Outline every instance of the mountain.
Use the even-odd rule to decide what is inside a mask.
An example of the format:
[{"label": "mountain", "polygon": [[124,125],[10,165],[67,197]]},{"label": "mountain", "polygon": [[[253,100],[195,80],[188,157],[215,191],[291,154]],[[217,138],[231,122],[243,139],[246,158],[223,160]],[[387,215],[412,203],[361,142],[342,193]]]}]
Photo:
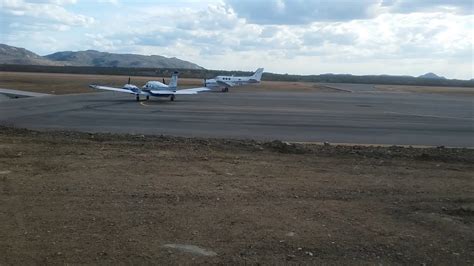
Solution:
[{"label": "mountain", "polygon": [[193,69],[203,69],[203,68],[193,63],[175,58],[168,58],[157,55],[153,55],[149,56],[133,54],[121,54],[102,52],[94,50],[87,50],[85,51],[81,51],[75,52],[69,51],[53,53],[44,57],[50,60],[66,65],[79,66],[112,67],[126,67],[147,68],[151,68],[155,67],[160,68],[170,68]]},{"label": "mountain", "polygon": [[7,64],[30,65],[39,65],[54,66],[58,66],[62,64],[51,61],[28,50],[3,44],[0,44],[0,64]]},{"label": "mountain", "polygon": [[72,51],[58,52],[44,56],[40,56],[30,51],[23,48],[15,47],[4,44],[0,44],[0,64],[27,65],[63,66],[81,66],[104,67],[146,68],[165,68],[188,69],[204,69],[196,64],[173,57],[169,58],[157,55],[153,55],[149,56],[133,54],[120,54],[103,52],[92,50],[72,52]]},{"label": "mountain", "polygon": [[427,73],[418,77],[418,78],[433,79],[446,79],[445,77],[436,75],[436,74],[430,72],[428,73]]}]

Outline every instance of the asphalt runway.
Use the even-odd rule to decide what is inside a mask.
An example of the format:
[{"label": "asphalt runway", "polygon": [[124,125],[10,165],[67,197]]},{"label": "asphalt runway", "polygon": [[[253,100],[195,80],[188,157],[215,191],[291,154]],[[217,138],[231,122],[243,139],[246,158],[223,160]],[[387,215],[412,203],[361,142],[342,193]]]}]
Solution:
[{"label": "asphalt runway", "polygon": [[0,102],[0,124],[4,125],[43,130],[76,130],[88,132],[102,132],[148,134],[159,134],[190,137],[206,137],[293,141],[298,142],[317,142],[402,145],[418,145],[468,147],[474,147],[474,98],[449,95],[371,92],[337,93],[302,92],[245,92],[235,89],[228,93],[205,93],[194,96],[178,96],[175,102],[160,98],[153,98],[149,101],[136,102],[133,95],[118,94],[109,92],[13,99]]}]

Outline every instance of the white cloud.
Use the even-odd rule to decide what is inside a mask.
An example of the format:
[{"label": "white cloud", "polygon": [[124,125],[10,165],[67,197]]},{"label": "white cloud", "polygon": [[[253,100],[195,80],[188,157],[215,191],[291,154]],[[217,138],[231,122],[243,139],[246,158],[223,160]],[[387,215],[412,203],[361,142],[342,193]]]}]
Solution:
[{"label": "white cloud", "polygon": [[236,69],[247,70],[262,66],[269,71],[284,73],[316,74],[329,72],[363,74],[402,74],[419,75],[430,71],[449,77],[472,78],[473,17],[463,1],[453,1],[446,4],[439,0],[417,1],[418,5],[411,7],[408,0],[367,0],[359,1],[339,0],[333,1],[325,0],[311,1],[307,0],[243,1],[211,0],[207,3],[191,0],[170,2],[156,1],[143,1],[138,5],[126,0],[122,0],[116,5],[99,5],[88,2],[45,0],[40,3],[36,1],[4,0],[1,12],[4,26],[2,40],[43,54],[60,50],[80,50],[93,49],[111,52],[156,54],[188,60],[212,69]]},{"label": "white cloud", "polygon": [[405,13],[422,12],[443,12],[456,13],[464,15],[473,14],[474,11],[473,6],[474,5],[472,0],[451,0],[447,1],[443,0],[417,0],[419,1],[411,0],[384,0],[382,5],[389,7],[391,12]]},{"label": "white cloud", "polygon": [[117,5],[119,4],[119,1],[117,0],[98,0],[99,3],[104,3],[108,4]]},{"label": "white cloud", "polygon": [[379,5],[380,0],[359,0],[355,1],[349,0],[263,0],[259,1],[247,0],[227,0],[226,2],[234,9],[239,16],[246,19],[249,23],[266,24],[306,24],[317,21],[346,21],[356,19],[366,19],[375,16],[376,9]]},{"label": "white cloud", "polygon": [[262,0],[258,1],[250,0],[226,0],[226,2],[236,13],[239,17],[244,18],[250,23],[277,25],[285,25],[308,24],[315,22],[326,21],[349,21],[359,19],[371,19],[385,13],[400,13],[429,12],[442,12],[455,13],[463,15],[473,14],[473,0],[363,0]]},{"label": "white cloud", "polygon": [[[42,22],[51,22],[56,24],[59,23],[70,26],[86,26],[90,25],[94,22],[94,18],[83,15],[72,13],[66,10],[62,5],[73,4],[77,2],[73,0],[61,0],[39,1],[8,0],[7,0],[2,0],[2,10],[0,14],[3,16],[12,16],[27,17],[31,18],[33,23]],[[16,18],[9,18],[13,20]]]},{"label": "white cloud", "polygon": [[[190,30],[196,30],[200,29],[209,30],[226,30],[234,28],[238,25],[239,21],[236,15],[233,10],[223,5],[210,5],[207,9],[198,11],[194,11],[187,9],[175,14],[174,18],[176,22],[176,26],[181,29]],[[183,13],[187,15],[183,17]]]}]

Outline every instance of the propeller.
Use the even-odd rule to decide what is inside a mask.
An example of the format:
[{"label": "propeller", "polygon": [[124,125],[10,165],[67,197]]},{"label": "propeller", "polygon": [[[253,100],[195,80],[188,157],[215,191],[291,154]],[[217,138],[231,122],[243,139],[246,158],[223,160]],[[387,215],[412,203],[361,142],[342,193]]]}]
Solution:
[{"label": "propeller", "polygon": [[128,79],[127,84],[126,84],[121,88],[125,89],[130,90],[136,94],[137,96],[140,91],[140,89],[135,85],[131,84],[131,78],[129,75]]},{"label": "propeller", "polygon": [[165,79],[163,77],[163,84],[167,85],[166,84]]}]

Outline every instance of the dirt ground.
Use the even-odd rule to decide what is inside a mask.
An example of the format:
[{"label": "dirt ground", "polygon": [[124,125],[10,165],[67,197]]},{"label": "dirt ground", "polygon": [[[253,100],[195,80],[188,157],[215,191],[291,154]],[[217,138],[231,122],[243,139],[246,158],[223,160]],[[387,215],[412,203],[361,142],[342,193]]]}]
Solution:
[{"label": "dirt ground", "polygon": [[157,136],[93,134],[65,132],[38,132],[2,127],[0,134],[0,264],[181,264],[200,263],[239,264],[249,263],[278,264],[290,263],[303,264],[327,263],[332,264],[449,264],[472,265],[474,261],[474,186],[474,150],[465,149],[339,146],[289,144],[276,141],[267,143],[248,141],[180,138]]},{"label": "dirt ground", "polygon": [[[55,94],[86,93],[94,91],[88,87],[91,84],[97,84],[120,87],[124,85],[128,80],[128,76],[108,75],[61,74],[55,73],[34,73],[12,72],[4,72],[0,71],[0,88],[23,90],[41,93]],[[314,83],[302,82],[288,82],[262,81],[260,85],[244,86],[238,88],[239,90],[246,91],[254,90],[259,91],[276,91],[283,90],[287,91],[290,87],[294,91],[303,91],[342,92],[336,89]],[[203,80],[199,79],[179,78],[179,86],[184,88],[189,87],[196,87],[203,86]],[[147,81],[152,80],[162,81],[163,77],[151,77],[131,76],[131,83],[140,86],[144,85]],[[169,82],[170,77],[164,77],[166,82]]]}]

